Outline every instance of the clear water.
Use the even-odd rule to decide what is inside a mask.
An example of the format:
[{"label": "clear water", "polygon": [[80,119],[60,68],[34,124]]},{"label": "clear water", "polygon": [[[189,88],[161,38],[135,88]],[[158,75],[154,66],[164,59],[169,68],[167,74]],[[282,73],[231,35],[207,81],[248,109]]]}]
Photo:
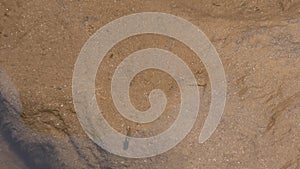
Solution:
[{"label": "clear water", "polygon": [[0,169],[29,169],[24,163],[12,149],[5,140],[4,141],[3,135],[0,134]]}]

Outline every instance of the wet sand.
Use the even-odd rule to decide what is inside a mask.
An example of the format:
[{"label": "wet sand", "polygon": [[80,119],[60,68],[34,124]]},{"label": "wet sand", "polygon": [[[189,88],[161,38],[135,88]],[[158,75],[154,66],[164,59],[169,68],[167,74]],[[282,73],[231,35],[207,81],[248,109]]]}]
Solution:
[{"label": "wet sand", "polygon": [[[262,168],[297,169],[300,165],[300,112],[299,108],[300,92],[300,0],[275,0],[247,1],[241,0],[225,1],[221,0],[159,1],[108,1],[58,0],[54,1],[38,0],[1,0],[0,5],[0,67],[6,71],[19,91],[23,107],[23,111],[19,119],[23,123],[17,125],[18,129],[14,136],[27,146],[24,150],[35,152],[30,158],[37,168],[42,166],[46,168],[206,168],[236,169],[245,168],[253,169]],[[201,105],[198,119],[191,133],[174,149],[155,157],[143,159],[127,159],[109,153],[93,143],[87,136],[78,122],[72,99],[72,76],[76,60],[83,45],[93,33],[106,24],[122,16],[147,11],[152,11],[168,13],[184,18],[200,28],[214,45],[224,66],[228,86],[226,107],[220,124],[210,139],[202,145],[198,143],[198,137],[209,108],[211,91],[209,77],[203,64],[188,47],[176,40],[157,35],[142,35],[129,38],[119,43],[110,50],[99,67],[96,82],[96,93],[98,104],[103,110],[103,115],[116,130],[126,135],[129,127],[133,137],[146,137],[155,135],[167,129],[174,121],[177,115],[177,107],[180,103],[179,89],[175,81],[166,73],[155,70],[146,71],[139,74],[133,79],[130,90],[133,105],[140,110],[147,110],[150,105],[147,97],[152,89],[159,88],[163,90],[168,98],[168,105],[161,118],[150,124],[141,125],[125,119],[118,112],[113,104],[110,91],[111,77],[118,64],[132,52],[149,47],[157,47],[168,50],[176,54],[189,65],[197,80],[201,97]],[[12,165],[11,160],[3,159],[4,163]],[[0,148],[7,151],[4,143]],[[26,135],[22,134],[25,128]]]}]

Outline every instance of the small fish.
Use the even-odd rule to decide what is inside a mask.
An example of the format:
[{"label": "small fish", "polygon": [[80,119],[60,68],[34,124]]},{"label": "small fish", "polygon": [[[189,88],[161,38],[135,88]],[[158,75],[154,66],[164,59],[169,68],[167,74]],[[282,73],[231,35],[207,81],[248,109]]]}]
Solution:
[{"label": "small fish", "polygon": [[129,145],[129,139],[131,138],[129,138],[131,135],[131,128],[128,126],[126,130],[127,130],[126,137],[123,144],[123,149],[126,150],[128,149]]}]

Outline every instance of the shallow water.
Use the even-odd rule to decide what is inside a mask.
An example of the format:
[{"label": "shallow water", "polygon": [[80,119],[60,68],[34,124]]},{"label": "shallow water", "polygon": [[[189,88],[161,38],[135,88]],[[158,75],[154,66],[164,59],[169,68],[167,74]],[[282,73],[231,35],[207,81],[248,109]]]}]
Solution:
[{"label": "shallow water", "polygon": [[3,169],[29,169],[19,157],[13,152],[11,148],[8,144],[4,139],[3,135],[1,133],[0,136],[0,168]]}]

